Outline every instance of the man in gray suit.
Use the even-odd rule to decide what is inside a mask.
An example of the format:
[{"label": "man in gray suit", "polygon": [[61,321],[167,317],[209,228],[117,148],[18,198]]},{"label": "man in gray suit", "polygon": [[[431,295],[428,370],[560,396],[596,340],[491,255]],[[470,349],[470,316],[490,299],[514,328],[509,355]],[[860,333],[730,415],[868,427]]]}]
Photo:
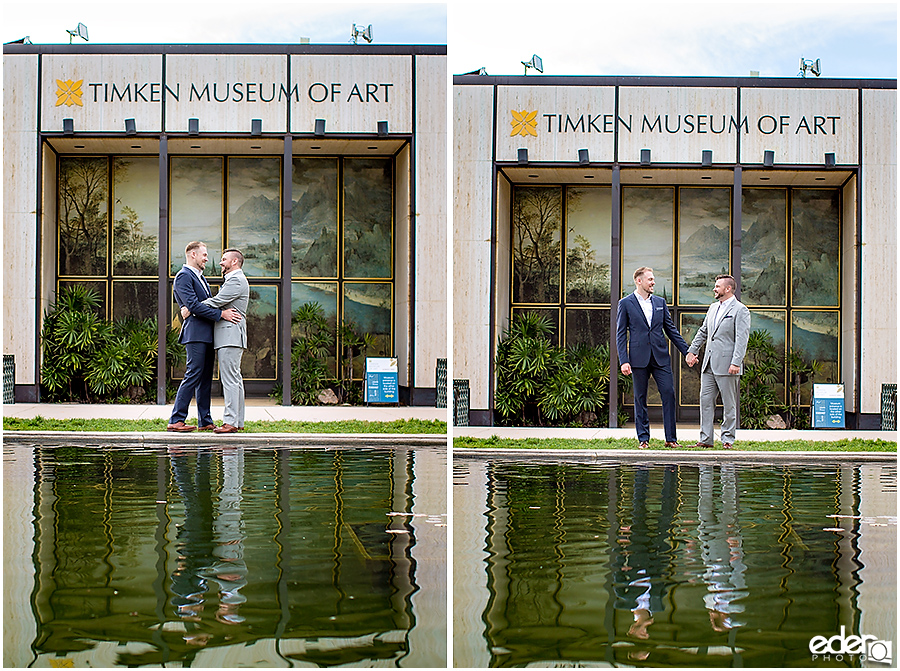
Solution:
[{"label": "man in gray suit", "polygon": [[750,333],[750,313],[748,308],[735,298],[736,281],[729,275],[719,275],[716,280],[713,292],[717,300],[709,308],[703,323],[693,340],[685,359],[690,367],[700,360],[697,355],[705,340],[706,346],[701,371],[700,411],[701,427],[700,441],[694,447],[712,448],[714,442],[713,425],[716,396],[721,394],[723,409],[723,418],[721,428],[721,440],[725,449],[733,448],[738,420],[740,375]]},{"label": "man in gray suit", "polygon": [[[223,386],[224,404],[223,424],[214,429],[214,433],[231,433],[244,429],[245,396],[241,368],[241,359],[244,351],[247,347],[247,327],[244,318],[235,323],[223,320],[216,323],[214,330],[214,345],[218,358],[220,378]],[[249,285],[242,269],[244,258],[242,253],[236,249],[227,249],[223,252],[220,264],[224,274],[224,282],[217,294],[202,301],[206,305],[217,308],[231,308],[240,313],[241,317],[245,317],[249,303]],[[186,318],[186,308],[182,308],[182,316]]]}]

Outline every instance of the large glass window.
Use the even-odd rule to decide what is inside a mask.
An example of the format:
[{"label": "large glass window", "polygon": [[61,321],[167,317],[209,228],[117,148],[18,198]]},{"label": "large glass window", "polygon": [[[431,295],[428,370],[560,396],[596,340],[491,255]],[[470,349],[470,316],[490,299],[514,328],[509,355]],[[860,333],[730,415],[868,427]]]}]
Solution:
[{"label": "large glass window", "polygon": [[[373,335],[374,346],[354,359],[354,378],[362,377],[364,356],[389,356],[393,354],[394,207],[393,188],[393,158],[314,158],[298,157],[293,160],[291,268],[293,310],[306,302],[319,302],[332,326],[349,322],[358,332]],[[278,379],[280,286],[273,281],[281,277],[282,165],[281,157],[199,156],[172,156],[169,161],[169,254],[167,259],[170,297],[173,278],[185,262],[184,248],[192,239],[206,243],[210,259],[204,271],[214,292],[221,283],[219,258],[224,248],[239,248],[245,256],[244,271],[252,285],[248,321],[248,349],[241,362],[245,380],[274,380]],[[57,288],[81,283],[94,289],[100,297],[99,313],[108,318],[157,316],[159,259],[159,157],[76,157],[59,159],[57,241]],[[336,344],[328,365],[337,376]],[[173,377],[180,377],[184,370],[173,370]]]},{"label": "large glass window", "polygon": [[[292,188],[292,311],[307,302],[318,302],[332,328],[341,323],[351,325],[360,334],[367,333],[374,337],[374,347],[358,355],[353,362],[353,378],[363,377],[365,356],[391,356],[393,351],[393,159],[296,157],[293,161]],[[339,374],[336,358],[337,346],[335,341],[328,363],[332,374]]]},{"label": "large glass window", "polygon": [[[742,189],[741,301],[751,307],[751,329],[769,332],[778,351],[787,359],[792,350],[806,363],[818,362],[814,382],[839,382],[841,202],[839,189],[777,188]],[[610,331],[609,288],[611,189],[603,187],[531,186],[512,189],[512,288],[511,315],[533,311],[548,317],[555,327],[555,342],[569,346],[577,343],[608,344]],[[728,187],[622,187],[621,273],[622,297],[633,291],[632,273],[638,266],[652,266],[656,280],[655,293],[666,298],[684,339],[690,342],[701,325],[708,305],[715,299],[711,291],[717,275],[731,272],[732,189]],[[682,363],[678,375],[679,404],[699,406],[699,369]],[[786,402],[790,381],[784,376],[778,382],[778,397]],[[801,387],[802,403],[809,403],[810,384]],[[659,402],[652,382],[649,402]],[[560,264],[560,249],[566,253]]]},{"label": "large glass window", "polygon": [[155,316],[157,312],[158,221],[158,160],[154,157],[61,157],[59,161],[57,289],[77,284],[92,288],[100,299],[99,313],[105,318],[143,318]]},{"label": "large glass window", "polygon": [[607,187],[556,187],[516,187],[513,192],[512,221],[513,266],[512,271],[513,292],[512,316],[525,312],[536,312],[548,318],[554,328],[554,338],[557,343],[567,345],[583,342],[595,345],[607,344],[609,336],[611,221],[611,189]]}]

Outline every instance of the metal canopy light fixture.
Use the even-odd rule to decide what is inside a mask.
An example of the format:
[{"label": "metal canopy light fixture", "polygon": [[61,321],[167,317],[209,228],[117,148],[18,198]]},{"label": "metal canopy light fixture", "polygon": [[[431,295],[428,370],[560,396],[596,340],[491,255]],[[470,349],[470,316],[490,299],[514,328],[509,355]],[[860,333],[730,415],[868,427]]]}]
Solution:
[{"label": "metal canopy light fixture", "polygon": [[541,58],[535,54],[529,62],[521,62],[525,67],[525,74],[526,76],[529,68],[534,68],[538,73],[543,73],[543,67]]},{"label": "metal canopy light fixture", "polygon": [[72,44],[73,37],[77,37],[81,38],[86,41],[89,41],[88,36],[88,30],[85,24],[79,22],[77,27],[74,31],[70,30],[65,31],[70,35],[70,44]]},{"label": "metal canopy light fixture", "polygon": [[354,45],[358,43],[358,38],[362,37],[366,42],[371,43],[373,39],[372,24],[368,25],[364,30],[360,30],[355,22],[352,28],[351,39]]}]

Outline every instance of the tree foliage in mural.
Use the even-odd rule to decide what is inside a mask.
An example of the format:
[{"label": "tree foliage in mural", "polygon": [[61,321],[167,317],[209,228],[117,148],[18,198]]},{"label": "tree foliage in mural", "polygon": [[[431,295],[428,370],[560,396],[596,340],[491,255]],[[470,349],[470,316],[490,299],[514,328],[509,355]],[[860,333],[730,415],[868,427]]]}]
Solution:
[{"label": "tree foliage in mural", "polygon": [[62,158],[59,163],[59,212],[58,216],[59,234],[59,275],[64,276],[93,276],[106,275],[107,241],[108,161],[104,158]]},{"label": "tree foliage in mural", "polygon": [[118,275],[139,276],[156,275],[158,264],[157,235],[144,235],[144,223],[133,208],[126,205],[122,209],[122,216],[113,221],[113,246],[114,272]]},{"label": "tree foliage in mural", "polygon": [[346,159],[344,163],[343,197],[344,201],[344,277],[361,278],[392,278],[392,236],[393,204],[391,184],[393,180],[391,160],[385,159]]},{"label": "tree foliage in mural", "polygon": [[559,301],[560,263],[560,238],[562,203],[560,188],[535,187],[516,188],[513,207],[513,303],[555,303]]}]

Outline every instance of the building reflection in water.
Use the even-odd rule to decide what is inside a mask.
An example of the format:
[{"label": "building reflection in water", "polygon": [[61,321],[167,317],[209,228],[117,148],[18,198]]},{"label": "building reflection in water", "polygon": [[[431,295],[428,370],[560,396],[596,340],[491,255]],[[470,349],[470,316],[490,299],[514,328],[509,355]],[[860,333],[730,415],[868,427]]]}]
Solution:
[{"label": "building reflection in water", "polygon": [[896,545],[896,464],[889,463],[783,466],[726,463],[622,464],[563,463],[468,455],[454,460],[454,665],[468,667],[570,664],[701,666],[739,665],[772,667],[811,664],[808,642],[814,636],[839,634],[840,628],[892,641],[896,624],[896,574],[890,572]]},{"label": "building reflection in water", "polygon": [[6,589],[5,606],[20,616],[4,627],[4,660],[7,666],[43,665],[50,658],[81,665],[104,666],[179,664],[185,666],[380,664],[426,666],[446,666],[446,584],[430,567],[444,566],[445,555],[437,556],[435,539],[446,531],[446,490],[430,476],[445,466],[445,451],[400,446],[390,449],[318,450],[219,448],[84,449],[61,446],[6,448],[4,492],[33,499],[32,506],[5,506],[7,529],[22,526],[10,516],[29,514],[34,519],[28,532],[6,545],[6,558],[23,557],[22,568],[7,572],[6,578],[21,577],[23,587]]}]

